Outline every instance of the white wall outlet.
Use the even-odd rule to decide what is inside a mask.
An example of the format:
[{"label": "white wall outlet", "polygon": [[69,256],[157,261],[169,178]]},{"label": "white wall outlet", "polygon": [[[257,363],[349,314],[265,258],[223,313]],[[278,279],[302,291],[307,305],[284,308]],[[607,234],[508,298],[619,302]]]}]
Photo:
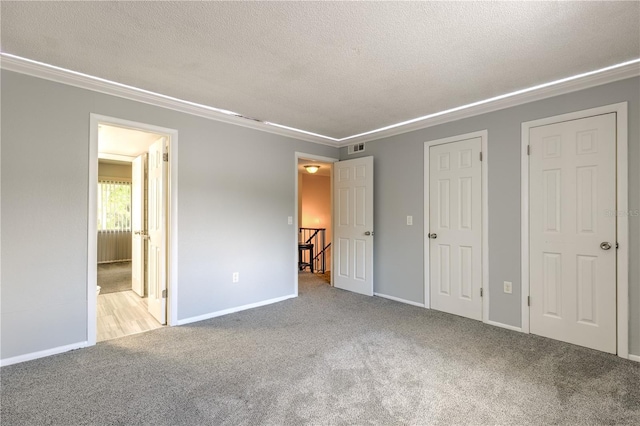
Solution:
[{"label": "white wall outlet", "polygon": [[407,215],[407,225],[409,226],[413,225],[413,217],[409,215],[408,217]]},{"label": "white wall outlet", "polygon": [[504,293],[512,294],[512,282],[506,281],[504,281]]},{"label": "white wall outlet", "polygon": [[293,223],[293,218],[292,216],[288,216],[288,220],[287,218],[288,225],[292,225]]},{"label": "white wall outlet", "polygon": [[235,283],[239,282],[239,272],[234,272],[232,275],[232,282]]}]

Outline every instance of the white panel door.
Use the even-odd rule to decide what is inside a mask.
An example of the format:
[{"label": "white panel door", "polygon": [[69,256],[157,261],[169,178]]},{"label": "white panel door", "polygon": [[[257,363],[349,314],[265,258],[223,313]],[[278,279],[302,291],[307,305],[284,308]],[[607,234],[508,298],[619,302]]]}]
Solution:
[{"label": "white panel door", "polygon": [[481,137],[429,147],[429,252],[430,263],[429,267],[431,308],[477,320],[482,320],[482,248],[481,163],[480,159],[481,145]]},{"label": "white panel door", "polygon": [[352,160],[342,161],[334,163],[334,236],[333,248],[334,260],[334,286],[343,289],[371,296],[373,296],[373,157],[369,156]]},{"label": "white panel door", "polygon": [[616,195],[616,113],[603,115],[538,127],[530,128],[530,332],[539,335],[611,353],[616,353]]},{"label": "white panel door", "polygon": [[161,138],[151,145],[148,152],[148,285],[149,289],[148,302],[148,311],[162,324],[166,324],[166,236],[165,225],[167,169],[167,162],[164,161],[163,154],[167,153],[166,142],[165,138]]},{"label": "white panel door", "polygon": [[144,154],[134,159],[132,163],[132,185],[131,222],[133,234],[132,237],[132,288],[135,293],[144,298],[144,249],[146,234],[144,227],[144,170],[145,166],[144,161]]}]

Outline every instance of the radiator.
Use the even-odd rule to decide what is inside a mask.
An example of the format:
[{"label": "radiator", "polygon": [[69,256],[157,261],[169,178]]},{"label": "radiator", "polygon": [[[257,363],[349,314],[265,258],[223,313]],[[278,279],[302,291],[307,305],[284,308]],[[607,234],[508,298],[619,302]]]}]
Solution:
[{"label": "radiator", "polygon": [[97,253],[98,263],[105,263],[131,260],[132,246],[132,240],[131,231],[98,231],[97,242]]}]

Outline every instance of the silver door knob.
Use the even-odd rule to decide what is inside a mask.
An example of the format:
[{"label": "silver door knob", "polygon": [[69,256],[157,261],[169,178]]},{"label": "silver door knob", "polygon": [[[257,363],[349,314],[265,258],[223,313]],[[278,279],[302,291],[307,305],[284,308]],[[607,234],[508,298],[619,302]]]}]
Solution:
[{"label": "silver door knob", "polygon": [[609,242],[603,242],[600,244],[600,248],[604,250],[608,250],[611,249],[612,246],[611,245]]},{"label": "silver door knob", "polygon": [[373,236],[374,234],[374,232],[370,231],[366,231],[365,234],[367,236]]},{"label": "silver door knob", "polygon": [[432,239],[436,239],[437,238],[437,234],[435,233],[430,233],[429,235],[428,233],[428,238]]}]

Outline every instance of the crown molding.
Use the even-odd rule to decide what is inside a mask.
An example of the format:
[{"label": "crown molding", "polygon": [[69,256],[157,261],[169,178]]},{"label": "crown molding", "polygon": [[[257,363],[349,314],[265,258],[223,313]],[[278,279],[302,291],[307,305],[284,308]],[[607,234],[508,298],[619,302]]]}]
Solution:
[{"label": "crown molding", "polygon": [[467,118],[589,88],[633,77],[640,76],[640,60],[636,59],[625,64],[561,80],[557,83],[549,83],[490,99],[433,114],[406,124],[399,124],[358,135],[349,136],[344,138],[335,138],[277,124],[252,119],[230,112],[225,113],[219,109],[159,94],[31,60],[3,53],[0,56],[0,68],[52,81],[181,112],[214,120],[292,138],[334,147],[344,147],[351,144],[372,141]]},{"label": "crown molding", "polygon": [[458,110],[450,112],[445,112],[439,115],[396,127],[382,130],[366,135],[343,138],[339,140],[342,146],[382,139],[401,134],[496,111],[525,104],[532,102],[598,86],[629,78],[640,76],[640,62],[637,60],[625,65],[589,75],[566,80],[558,83],[539,88],[533,88],[528,91],[477,105],[463,107]]},{"label": "crown molding", "polygon": [[226,114],[217,109],[144,90],[76,72],[3,53],[0,57],[0,68],[10,71],[101,93],[181,112],[213,120],[305,141],[336,147],[340,146],[338,140],[333,138],[287,127],[248,118],[230,112]]}]

